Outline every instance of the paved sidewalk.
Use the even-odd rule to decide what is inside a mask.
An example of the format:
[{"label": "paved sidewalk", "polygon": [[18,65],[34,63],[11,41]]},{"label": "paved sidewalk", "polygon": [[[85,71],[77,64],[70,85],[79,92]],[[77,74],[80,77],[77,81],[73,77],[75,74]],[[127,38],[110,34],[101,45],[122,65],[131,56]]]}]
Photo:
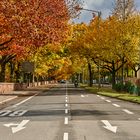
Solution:
[{"label": "paved sidewalk", "polygon": [[47,90],[48,89],[56,85],[49,84],[47,85],[44,86],[44,85],[36,87],[32,87],[28,88],[23,91],[13,91],[9,93],[1,94],[0,95],[0,104],[3,104],[17,98],[17,97],[24,96],[30,95],[28,96],[38,93],[40,93]]}]

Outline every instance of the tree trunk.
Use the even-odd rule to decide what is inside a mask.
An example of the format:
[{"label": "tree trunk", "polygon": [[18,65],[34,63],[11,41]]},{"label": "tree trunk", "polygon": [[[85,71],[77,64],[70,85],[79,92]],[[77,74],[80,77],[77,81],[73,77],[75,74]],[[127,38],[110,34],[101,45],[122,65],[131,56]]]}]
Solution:
[{"label": "tree trunk", "polygon": [[116,72],[114,71],[112,71],[112,86],[113,90],[116,83],[116,79],[114,78],[116,78],[115,74],[116,76]]},{"label": "tree trunk", "polygon": [[114,90],[114,87],[116,83],[116,75],[115,64],[113,60],[112,63],[112,73],[111,71],[112,75],[112,87]]},{"label": "tree trunk", "polygon": [[137,70],[133,72],[135,72],[135,76],[137,79]]},{"label": "tree trunk", "polygon": [[91,65],[92,64],[88,63],[89,76],[89,85],[91,88],[93,83],[92,72]]},{"label": "tree trunk", "polygon": [[15,66],[13,62],[10,62],[10,82],[13,82],[14,76],[14,70]]},{"label": "tree trunk", "polygon": [[5,82],[5,75],[6,63],[1,63],[0,66],[1,66],[0,77],[0,82]]}]

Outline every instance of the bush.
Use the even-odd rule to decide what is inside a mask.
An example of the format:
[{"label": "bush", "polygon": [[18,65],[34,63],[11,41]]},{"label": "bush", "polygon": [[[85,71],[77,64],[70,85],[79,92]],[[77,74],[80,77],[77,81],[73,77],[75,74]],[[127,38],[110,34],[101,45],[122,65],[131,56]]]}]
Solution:
[{"label": "bush", "polygon": [[126,82],[125,84],[119,83],[117,83],[114,87],[115,90],[121,92],[122,91],[129,92],[133,90],[134,88],[131,82]]},{"label": "bush", "polygon": [[125,83],[124,88],[123,90],[127,92],[131,92],[130,91],[133,86],[131,82],[129,81]]},{"label": "bush", "polygon": [[117,91],[119,92],[124,91],[124,85],[122,83],[118,83],[114,85],[116,86],[112,87]]}]

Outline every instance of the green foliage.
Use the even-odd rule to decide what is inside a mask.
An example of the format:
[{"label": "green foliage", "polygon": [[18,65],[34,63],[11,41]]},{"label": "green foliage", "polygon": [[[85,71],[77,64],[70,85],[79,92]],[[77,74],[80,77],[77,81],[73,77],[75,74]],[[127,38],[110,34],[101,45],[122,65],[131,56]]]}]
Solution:
[{"label": "green foliage", "polygon": [[140,96],[140,87],[138,86],[133,85],[131,82],[126,82],[125,84],[119,83],[115,84],[114,89],[118,92],[126,92],[131,94],[135,94],[139,96]]},{"label": "green foliage", "polygon": [[113,89],[114,89],[118,92],[120,92],[124,90],[124,85],[122,83],[118,83],[114,85]]},{"label": "green foliage", "polygon": [[125,84],[119,83],[115,84],[114,89],[119,92],[130,92],[133,87],[132,83],[130,82],[126,82]]}]

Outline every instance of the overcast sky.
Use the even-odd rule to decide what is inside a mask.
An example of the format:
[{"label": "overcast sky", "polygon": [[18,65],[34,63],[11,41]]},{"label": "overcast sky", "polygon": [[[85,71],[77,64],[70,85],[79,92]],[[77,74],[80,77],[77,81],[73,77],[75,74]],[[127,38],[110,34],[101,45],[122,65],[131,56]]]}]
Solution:
[{"label": "overcast sky", "polygon": [[[113,8],[115,0],[84,0],[83,7],[83,8],[87,9],[85,8],[90,9],[97,10],[102,12],[102,18],[104,18],[108,17],[111,13],[111,11]],[[77,22],[75,23],[79,22],[78,23],[84,22],[88,23],[91,19],[92,18],[92,14],[91,12],[83,11],[82,10],[81,17],[80,15],[79,19],[77,19],[73,20]],[[138,8],[140,11],[140,0],[135,0],[135,5],[137,10]]]}]

